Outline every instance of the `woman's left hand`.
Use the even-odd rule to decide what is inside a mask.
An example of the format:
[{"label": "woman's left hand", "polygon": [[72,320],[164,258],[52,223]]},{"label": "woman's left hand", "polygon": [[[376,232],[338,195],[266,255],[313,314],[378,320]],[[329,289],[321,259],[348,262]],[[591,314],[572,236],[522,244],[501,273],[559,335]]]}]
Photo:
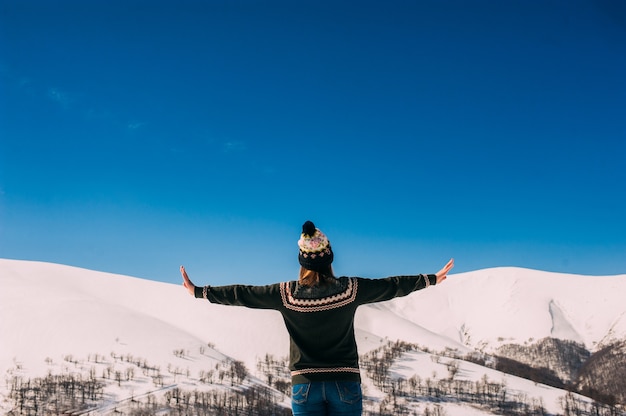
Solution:
[{"label": "woman's left hand", "polygon": [[184,267],[185,266],[180,265],[180,270],[183,280],[183,285],[191,295],[195,297],[195,286],[191,281],[188,276]]},{"label": "woman's left hand", "polygon": [[449,261],[440,271],[436,273],[436,283],[438,284],[440,283],[447,278],[447,275],[450,270],[454,267],[454,260],[453,258],[449,260]]}]

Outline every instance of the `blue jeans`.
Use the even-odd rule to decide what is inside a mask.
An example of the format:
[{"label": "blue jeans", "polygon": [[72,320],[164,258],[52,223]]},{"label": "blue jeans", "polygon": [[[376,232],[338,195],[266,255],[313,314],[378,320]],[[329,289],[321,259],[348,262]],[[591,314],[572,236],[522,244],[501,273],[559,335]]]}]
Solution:
[{"label": "blue jeans", "polygon": [[344,381],[331,381],[327,382],[315,382],[292,385],[292,410],[294,416],[360,416],[362,413],[362,394],[360,382]]}]

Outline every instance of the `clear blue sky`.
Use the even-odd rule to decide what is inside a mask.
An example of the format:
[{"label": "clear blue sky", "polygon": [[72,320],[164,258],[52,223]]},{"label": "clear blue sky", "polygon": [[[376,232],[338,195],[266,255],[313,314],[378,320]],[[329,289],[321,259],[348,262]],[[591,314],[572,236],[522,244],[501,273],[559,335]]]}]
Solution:
[{"label": "clear blue sky", "polygon": [[183,264],[198,283],[268,283],[297,277],[297,242],[303,221],[310,219],[328,235],[335,251],[335,272],[340,275],[381,276],[437,271],[451,256],[456,259],[455,273],[503,265],[593,275],[626,273],[626,3],[620,0],[418,1],[54,1],[0,0],[0,257],[52,262],[164,281],[179,282],[178,265]]}]

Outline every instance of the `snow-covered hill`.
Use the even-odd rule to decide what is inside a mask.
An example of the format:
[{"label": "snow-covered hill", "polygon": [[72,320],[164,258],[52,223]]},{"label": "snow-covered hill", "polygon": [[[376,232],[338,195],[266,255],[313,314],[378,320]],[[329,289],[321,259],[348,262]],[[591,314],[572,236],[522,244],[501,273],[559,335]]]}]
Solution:
[{"label": "snow-covered hill", "polygon": [[[4,377],[0,393],[5,396],[10,387],[4,382],[16,374],[30,378],[71,371],[96,372],[98,376],[107,371],[126,372],[126,378],[107,390],[108,407],[99,409],[98,414],[104,414],[127,397],[155,394],[177,387],[198,388],[199,374],[230,360],[242,361],[254,376],[258,361],[268,354],[277,357],[288,356],[288,339],[278,312],[215,305],[191,298],[181,286],[104,273],[55,264],[0,259],[0,375]],[[452,275],[444,284],[384,303],[360,307],[356,320],[357,338],[361,354],[377,349],[387,340],[401,340],[427,347],[432,351],[456,350],[461,356],[476,350],[491,352],[501,345],[511,343],[528,344],[548,336],[582,343],[591,351],[614,340],[626,339],[626,305],[622,299],[626,289],[626,276],[585,276],[558,274],[517,268],[499,268]],[[542,386],[463,361],[460,375],[468,379],[493,378],[528,394],[542,397],[547,408],[557,412],[556,398],[563,395],[563,391]],[[394,372],[407,377],[412,373],[426,379],[434,372],[445,373],[446,360],[426,365],[428,354],[414,352],[404,355],[403,364]],[[158,384],[147,369],[142,375],[128,375],[132,360],[137,368],[160,368],[164,379]],[[460,413],[449,403],[446,414],[471,414],[467,408]],[[365,386],[369,395],[376,397],[376,387]],[[247,382],[264,384],[261,375]],[[8,410],[6,401],[0,404],[0,409]]]},{"label": "snow-covered hill", "polygon": [[591,351],[616,340],[626,338],[626,303],[622,300],[626,291],[626,275],[612,276],[589,276],[553,273],[519,268],[495,268],[454,275],[434,291],[418,292],[408,297],[394,300],[385,306],[399,316],[410,320],[431,331],[468,346],[492,351],[503,343],[529,343],[547,337],[557,338],[582,343]]}]

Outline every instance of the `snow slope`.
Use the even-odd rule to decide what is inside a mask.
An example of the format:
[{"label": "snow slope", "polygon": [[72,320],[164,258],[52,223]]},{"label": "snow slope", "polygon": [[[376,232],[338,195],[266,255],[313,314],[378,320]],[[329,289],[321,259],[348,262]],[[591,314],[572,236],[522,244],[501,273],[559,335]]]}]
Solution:
[{"label": "snow slope", "polygon": [[622,301],[626,290],[626,275],[610,276],[588,276],[554,273],[518,268],[495,268],[454,275],[434,291],[423,291],[384,304],[385,308],[397,315],[412,321],[436,334],[444,335],[467,346],[491,351],[503,343],[523,344],[547,337],[551,337],[583,343],[592,352],[603,344],[626,337],[626,303]]},{"label": "snow slope", "polygon": [[[278,312],[215,305],[191,298],[181,286],[104,273],[55,264],[0,259],[0,375],[19,370],[30,377],[44,376],[49,371],[70,365],[67,356],[85,359],[97,354],[107,357],[126,354],[142,357],[152,365],[168,368],[174,367],[193,375],[229,357],[244,362],[249,369],[254,369],[258,359],[268,353],[280,358],[288,355],[288,338]],[[582,342],[592,349],[609,340],[626,338],[626,307],[620,298],[626,291],[626,276],[583,276],[558,274],[515,268],[500,268],[453,275],[443,284],[392,301],[360,307],[355,323],[360,353],[376,348],[386,339],[401,339],[440,351],[449,348],[468,353],[475,348],[490,350],[505,342],[523,343],[549,336]],[[407,358],[404,371],[431,373],[424,367],[423,358],[417,353]],[[508,380],[552,399],[561,392],[554,389],[539,392],[532,382]],[[479,379],[485,374],[468,363],[464,363],[464,373]],[[132,394],[147,393],[151,388],[136,385]],[[175,375],[168,382],[175,384],[181,379]],[[177,357],[174,351],[187,352]],[[491,374],[496,380],[504,375]],[[117,401],[126,393],[120,392]]]}]

